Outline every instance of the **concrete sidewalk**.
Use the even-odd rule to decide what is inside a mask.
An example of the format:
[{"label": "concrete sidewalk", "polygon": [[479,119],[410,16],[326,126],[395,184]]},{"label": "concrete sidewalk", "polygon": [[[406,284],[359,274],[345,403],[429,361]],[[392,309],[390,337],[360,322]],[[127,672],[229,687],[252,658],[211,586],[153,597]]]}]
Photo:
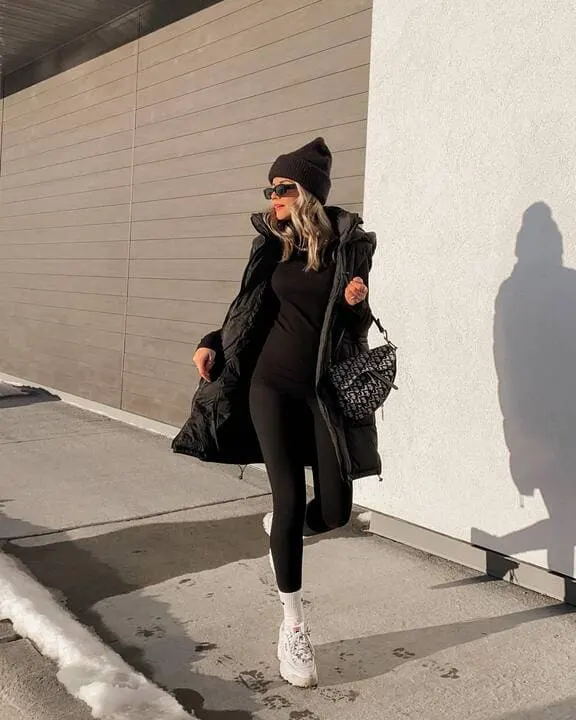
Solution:
[{"label": "concrete sidewalk", "polygon": [[90,626],[128,662],[174,694],[183,706],[203,720],[342,720],[346,718],[442,720],[566,720],[576,717],[576,683],[572,669],[576,659],[574,620],[570,608],[371,535],[352,527],[307,543],[305,554],[305,597],[318,656],[320,688],[303,692],[287,685],[278,677],[275,650],[280,613],[260,519],[271,508],[265,476],[251,469],[241,481],[236,468],[207,466],[170,452],[168,440],[56,401],[35,403],[29,398],[0,409],[0,495],[3,499],[0,534],[5,539],[4,550],[19,559],[44,585],[54,589],[81,622]]}]

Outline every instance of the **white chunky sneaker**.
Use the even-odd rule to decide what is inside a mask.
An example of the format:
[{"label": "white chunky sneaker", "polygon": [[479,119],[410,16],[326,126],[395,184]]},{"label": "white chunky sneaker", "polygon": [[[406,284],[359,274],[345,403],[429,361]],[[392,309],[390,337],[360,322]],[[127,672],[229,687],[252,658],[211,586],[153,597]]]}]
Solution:
[{"label": "white chunky sneaker", "polygon": [[304,688],[312,687],[318,685],[318,679],[314,649],[310,639],[309,631],[305,625],[290,630],[286,628],[284,621],[280,627],[278,647],[278,658],[280,662],[280,674],[284,680],[297,687]]}]

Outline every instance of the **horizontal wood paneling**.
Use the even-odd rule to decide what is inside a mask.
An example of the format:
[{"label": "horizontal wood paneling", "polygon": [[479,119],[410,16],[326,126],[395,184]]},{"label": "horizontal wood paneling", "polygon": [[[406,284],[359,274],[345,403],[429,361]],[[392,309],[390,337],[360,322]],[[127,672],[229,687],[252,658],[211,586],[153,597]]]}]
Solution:
[{"label": "horizontal wood paneling", "polygon": [[215,258],[223,260],[238,259],[244,262],[248,256],[252,243],[252,234],[249,235],[229,238],[191,238],[177,239],[143,240],[133,241],[131,245],[131,256],[134,263],[140,260],[151,259],[176,259],[181,260]]},{"label": "horizontal wood paneling", "polygon": [[178,405],[173,405],[167,402],[162,395],[155,396],[151,394],[151,389],[143,395],[137,395],[126,390],[122,392],[122,409],[129,412],[179,427],[183,424],[190,412],[190,396],[193,392],[194,385],[191,385],[188,391],[188,399],[182,397]]},{"label": "horizontal wood paneling", "polygon": [[[126,131],[131,130],[134,123],[132,113],[134,100],[130,96],[126,96],[107,104],[96,113],[85,113],[85,123],[77,126],[69,127],[61,132],[54,131],[42,137],[18,138],[19,142],[7,147],[4,153],[7,161],[44,153],[49,150],[55,150],[61,148],[68,148],[72,145]],[[70,125],[70,116],[66,115],[66,125]],[[96,119],[94,115],[100,115],[101,119]]]},{"label": "horizontal wood paneling", "polygon": [[3,248],[7,245],[23,245],[34,244],[43,245],[55,243],[64,243],[123,242],[127,247],[130,227],[128,222],[123,223],[112,223],[104,225],[84,225],[80,228],[74,226],[43,229],[41,233],[33,229],[27,230],[23,229],[0,231],[0,244]]},{"label": "horizontal wood paneling", "polygon": [[26,243],[3,243],[2,248],[3,262],[10,260],[50,260],[67,261],[75,259],[90,260],[100,260],[107,259],[124,260],[126,253],[126,242],[102,242],[98,243],[73,241],[71,242]]},{"label": "horizontal wood paneling", "polygon": [[[187,176],[185,183],[179,176],[173,179],[159,180],[140,183],[135,186],[134,202],[144,202],[189,196],[199,196],[215,193],[226,193],[238,191],[239,188],[254,188],[260,193],[261,189],[267,184],[268,163],[245,168],[233,169],[228,169],[214,173]],[[344,177],[364,174],[365,153],[364,148],[334,154],[332,177],[334,181]]]},{"label": "horizontal wood paneling", "polygon": [[6,288],[32,289],[42,291],[53,291],[88,294],[125,296],[125,288],[126,282],[124,277],[101,277],[94,275],[67,275],[60,273],[51,275],[45,274],[20,274],[2,270],[2,285]]},{"label": "horizontal wood paneling", "polygon": [[[197,47],[252,28],[259,25],[273,17],[279,17],[287,11],[278,6],[282,5],[286,8],[300,7],[315,0],[289,0],[281,4],[262,0],[225,0],[220,5],[181,21],[173,26],[173,34],[167,31],[164,37],[170,37],[170,41],[154,43],[152,39],[144,38],[142,42],[141,65],[142,70],[166,61],[177,61],[178,57],[188,52],[191,47]],[[158,39],[163,35],[158,34]]]},{"label": "horizontal wood paneling", "polygon": [[49,306],[41,306],[20,302],[0,303],[0,315],[8,308],[7,316],[40,321],[48,323],[73,326],[122,334],[124,330],[124,319],[122,315],[95,311],[81,310],[74,308],[60,308]]},{"label": "horizontal wood paneling", "polygon": [[73,73],[73,81],[66,72],[42,84],[35,94],[25,90],[26,99],[9,104],[2,128],[3,145],[0,179],[0,314],[10,342],[0,349],[0,368],[62,390],[120,407],[121,401],[122,371],[124,348],[132,189],[132,169],[136,91],[136,46],[110,55],[108,64],[101,58]]},{"label": "horizontal wood paneling", "polygon": [[121,295],[90,293],[82,293],[40,290],[28,287],[16,287],[1,283],[0,288],[0,301],[18,302],[45,307],[51,307],[59,309],[66,309],[71,308],[124,316],[126,304],[126,298]]},{"label": "horizontal wood paneling", "polygon": [[236,215],[232,214],[228,215],[220,214],[212,217],[188,218],[181,218],[153,221],[132,221],[132,240],[171,238],[188,238],[234,237],[240,234],[255,234],[250,220],[244,212]]},{"label": "horizontal wood paneling", "polygon": [[187,279],[202,280],[208,277],[212,280],[236,282],[241,275],[246,263],[246,258],[229,260],[218,257],[206,259],[134,259],[130,265],[130,278],[162,279]]},{"label": "horizontal wood paneling", "polygon": [[26,88],[21,91],[6,98],[6,109],[5,116],[7,120],[11,120],[26,112],[49,104],[74,93],[68,90],[70,83],[78,80],[81,84],[89,79],[91,75],[133,56],[137,54],[137,43],[129,43],[85,63],[77,65],[57,75]]},{"label": "horizontal wood paneling", "polygon": [[195,347],[201,336],[186,338],[186,342],[166,340],[132,335],[126,335],[126,353],[141,356],[169,360],[176,362],[185,363],[190,362],[195,350]]},{"label": "horizontal wood paneling", "polygon": [[[123,331],[113,332],[87,325],[74,325],[67,323],[61,323],[28,317],[16,309],[11,318],[18,324],[19,331],[27,337],[33,336],[35,345],[41,347],[45,346],[50,348],[54,351],[65,352],[71,348],[72,357],[77,357],[85,362],[90,357],[90,349],[96,348],[113,351],[112,359],[123,350]],[[82,349],[75,349],[72,345],[79,345]]]},{"label": "horizontal wood paneling", "polygon": [[[318,59],[323,52],[366,37],[369,32],[369,27],[365,20],[365,11],[329,23],[330,15],[318,19],[319,27],[297,34],[278,32],[279,38],[277,42],[270,42],[261,48],[205,66],[174,78],[163,77],[159,67],[156,84],[139,90],[138,99],[139,108],[144,108],[139,125],[166,117],[172,112],[181,111],[186,101],[186,94],[193,94],[202,89],[215,87],[263,73],[259,78],[264,83],[272,73],[282,84],[292,76],[285,71],[294,63],[301,63],[305,58]],[[153,108],[161,102],[162,108]],[[171,101],[178,99],[177,104]],[[154,113],[159,113],[158,119]],[[262,33],[261,38],[267,37]]]},{"label": "horizontal wood paneling", "polygon": [[126,331],[129,335],[133,335],[163,340],[185,341],[189,339],[193,343],[196,339],[205,335],[209,331],[207,324],[196,323],[174,320],[158,319],[134,316],[128,318],[126,326]]},{"label": "horizontal wood paneling", "polygon": [[[165,103],[162,110],[163,115],[182,113],[186,113],[193,109],[197,111],[220,106],[224,97],[227,103],[261,95],[262,106],[274,111],[273,105],[267,105],[264,95],[267,91],[276,91],[279,87],[289,89],[291,85],[295,85],[368,63],[369,40],[360,40],[290,63],[280,74],[274,69],[266,70],[251,76],[233,80],[214,87],[209,87]],[[194,143],[190,143],[190,136],[180,137],[149,145],[141,142],[138,128],[136,135],[137,152],[136,157],[137,163],[163,159],[180,155],[187,152],[193,152]],[[327,125],[326,120],[332,120],[328,125],[338,125],[336,117],[323,114],[323,122],[294,129],[287,121],[285,126],[293,132],[300,132]],[[358,97],[355,107],[364,109],[363,113],[340,121],[347,122],[367,118],[366,98]],[[264,138],[278,136],[277,126],[270,119]],[[230,142],[219,145],[214,143],[213,147],[224,147],[235,144]],[[326,113],[330,113],[331,107],[327,104],[324,108]],[[257,135],[252,140],[262,139],[261,135]]]},{"label": "horizontal wood paneling", "polygon": [[[178,22],[169,25],[151,34],[147,35],[140,40],[140,50],[142,58],[151,48],[161,45],[165,45],[165,52],[174,52],[178,46],[177,41],[196,28],[212,23],[216,23],[221,19],[234,13],[243,8],[261,2],[261,0],[226,0],[210,7],[199,13],[192,14]],[[161,60],[157,56],[152,58],[147,64],[154,64]]]},{"label": "horizontal wood paneling", "polygon": [[[270,3],[266,9],[272,19],[249,28],[241,33],[237,25],[239,12],[227,17],[228,25],[221,21],[218,25],[222,39],[218,40],[209,26],[188,35],[189,43],[184,53],[178,56],[177,62],[170,60],[156,63],[148,67],[144,66],[138,88],[144,89],[162,82],[166,83],[162,92],[169,93],[168,81],[211,66],[221,66],[232,59],[239,63],[248,60],[250,64],[249,72],[253,72],[259,60],[253,56],[267,46],[277,43],[292,44],[297,58],[298,52],[293,43],[293,38],[310,33],[315,29],[324,26],[326,35],[334,36],[337,32],[334,27],[329,27],[330,23],[371,7],[370,0],[349,0],[345,3],[340,0],[321,0],[320,2],[304,3],[300,9],[291,4],[287,11],[285,5]],[[266,67],[271,64],[265,56],[262,67]],[[279,56],[282,45],[275,47],[275,51]],[[289,23],[289,33],[285,32]],[[288,61],[279,59],[277,63]],[[166,98],[174,96],[166,94]]]},{"label": "horizontal wood paneling", "polygon": [[193,319],[199,324],[198,318],[212,329],[220,326],[224,318],[227,308],[226,304],[221,304],[200,300],[201,301],[158,298],[137,297],[131,296],[128,300],[128,317],[137,316],[161,319],[169,318],[187,322]]},{"label": "horizontal wood paneling", "polygon": [[[134,169],[135,186],[154,180],[190,177],[219,172],[229,172],[235,169],[244,169],[256,166],[269,167],[271,157],[275,157],[280,152],[279,147],[298,147],[310,140],[310,132],[296,133],[284,133],[267,140],[250,143],[239,141],[238,145],[208,151],[204,150],[196,154],[138,165]],[[338,152],[360,148],[364,153],[366,134],[366,120],[328,128],[318,128],[319,133],[324,133],[330,140],[330,147],[336,155],[334,171],[338,172],[337,166],[339,162]],[[263,179],[266,183],[267,171]],[[276,132],[282,131],[282,126]]]},{"label": "horizontal wood paneling", "polygon": [[100,155],[83,158],[77,160],[60,162],[60,158],[55,155],[53,164],[43,165],[36,169],[29,169],[11,174],[11,168],[10,163],[3,163],[3,175],[0,185],[2,189],[17,187],[30,187],[45,183],[51,183],[57,180],[80,177],[96,173],[117,169],[130,168],[132,163],[132,152],[130,148],[124,150],[108,152],[104,152]]},{"label": "horizontal wood paneling", "polygon": [[[2,260],[2,271],[9,274],[11,278],[21,275],[38,275],[42,277],[57,276],[69,276],[83,281],[85,277],[83,273],[90,271],[89,279],[96,278],[124,278],[126,267],[125,258],[117,259],[109,259],[87,258],[80,259],[72,258],[31,258],[11,258]],[[84,288],[88,287],[84,284]]]},{"label": "horizontal wood paneling", "polygon": [[168,382],[173,382],[191,388],[197,381],[197,372],[195,367],[188,361],[184,363],[179,363],[168,360],[140,356],[126,353],[124,367],[126,372],[148,378],[156,378]]},{"label": "horizontal wood paneling", "polygon": [[40,94],[30,99],[29,103],[20,103],[6,113],[6,121],[18,120],[15,124],[21,128],[25,128],[34,125],[65,115],[70,111],[76,111],[83,107],[88,107],[120,94],[124,94],[120,90],[122,81],[133,74],[133,63],[132,58],[136,52],[136,45],[132,45],[131,57],[107,64],[101,70],[97,70],[68,83],[60,83],[53,88],[48,97],[44,97]]},{"label": "horizontal wood paneling", "polygon": [[[260,206],[264,207],[265,203],[260,187],[247,190],[236,190],[225,193],[194,195],[162,200],[151,200],[147,202],[138,202],[133,204],[133,219],[137,221],[142,220],[171,219],[181,217],[213,216],[217,213],[248,214],[256,207]],[[361,203],[363,196],[363,176],[336,179],[332,185],[331,202],[338,205],[347,201]],[[186,192],[184,187],[181,192]]]},{"label": "horizontal wood paneling", "polygon": [[161,400],[162,406],[167,405],[175,406],[179,408],[189,406],[190,400],[191,385],[185,385],[177,384],[172,381],[168,382],[157,378],[150,378],[138,375],[133,375],[125,370],[123,384],[124,392],[130,394],[137,395],[143,398],[149,397],[157,400]]},{"label": "horizontal wood paneling", "polygon": [[[96,189],[74,193],[62,193],[43,197],[9,201],[4,198],[0,199],[0,213],[5,217],[19,217],[80,209],[108,207],[129,204],[131,195],[131,189],[128,185],[116,184],[112,180],[112,185],[103,189]],[[45,186],[40,192],[51,192]]]},{"label": "horizontal wood paneling", "polygon": [[127,167],[114,170],[95,172],[83,175],[71,177],[61,180],[53,180],[48,183],[38,182],[21,187],[4,189],[0,199],[2,205],[41,198],[47,198],[52,199],[61,196],[68,196],[89,191],[104,190],[108,188],[116,188],[128,187],[131,182],[131,168]]},{"label": "horizontal wood paneling", "polygon": [[305,0],[224,0],[118,50],[7,98],[2,126],[3,136],[0,195],[0,369],[166,422],[179,424],[186,418],[197,376],[191,360],[200,337],[220,325],[235,293],[255,234],[249,215],[267,207],[262,192],[274,157],[323,134],[334,155],[331,202],[355,211],[361,210],[365,153],[371,0]]},{"label": "horizontal wood paneling", "polygon": [[[260,94],[235,102],[222,104],[202,110],[195,109],[188,113],[173,118],[157,119],[153,122],[140,124],[137,132],[139,144],[148,144],[170,138],[223,127],[232,126],[252,120],[266,118],[302,108],[304,103],[307,107],[312,107],[328,101],[359,94],[368,91],[366,74],[363,67],[357,67],[320,78],[300,83],[288,94],[284,88],[268,93],[264,103]],[[164,106],[154,107],[154,115],[161,114]],[[146,109],[138,114],[139,118],[146,113]]]},{"label": "horizontal wood paneling", "polygon": [[207,278],[200,280],[149,279],[133,278],[130,283],[130,295],[134,297],[146,298],[186,300],[194,300],[200,302],[209,302],[227,305],[233,300],[238,287],[237,280],[225,281],[220,281]]}]

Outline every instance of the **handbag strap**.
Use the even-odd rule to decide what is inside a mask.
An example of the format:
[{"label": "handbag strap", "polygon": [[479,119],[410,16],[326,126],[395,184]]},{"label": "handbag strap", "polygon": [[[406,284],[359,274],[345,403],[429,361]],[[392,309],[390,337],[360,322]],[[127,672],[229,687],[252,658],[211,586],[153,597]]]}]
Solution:
[{"label": "handbag strap", "polygon": [[373,324],[375,324],[381,334],[387,339],[388,339],[387,332],[382,325],[380,320],[377,318],[372,314],[371,315],[371,319]]},{"label": "handbag strap", "polygon": [[397,346],[391,342],[388,336],[387,330],[382,326],[381,321],[372,314],[371,315],[372,323],[375,324],[379,331],[383,335],[386,344],[394,350],[397,350]]}]

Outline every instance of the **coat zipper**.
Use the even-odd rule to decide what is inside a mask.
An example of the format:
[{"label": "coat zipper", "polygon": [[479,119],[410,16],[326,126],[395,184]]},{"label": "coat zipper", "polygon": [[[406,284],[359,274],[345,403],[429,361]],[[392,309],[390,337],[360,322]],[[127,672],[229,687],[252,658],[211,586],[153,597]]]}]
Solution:
[{"label": "coat zipper", "polygon": [[333,319],[335,305],[341,291],[342,279],[346,274],[343,268],[345,247],[348,239],[357,226],[355,223],[349,230],[345,238],[342,237],[338,250],[334,281],[327,308],[321,333],[316,374],[316,395],[321,413],[327,425],[339,462],[345,473],[347,478],[351,479],[351,462],[349,452],[345,446],[341,447],[337,433],[330,419],[329,413],[318,389],[324,373],[324,357],[326,353],[328,338]]}]

